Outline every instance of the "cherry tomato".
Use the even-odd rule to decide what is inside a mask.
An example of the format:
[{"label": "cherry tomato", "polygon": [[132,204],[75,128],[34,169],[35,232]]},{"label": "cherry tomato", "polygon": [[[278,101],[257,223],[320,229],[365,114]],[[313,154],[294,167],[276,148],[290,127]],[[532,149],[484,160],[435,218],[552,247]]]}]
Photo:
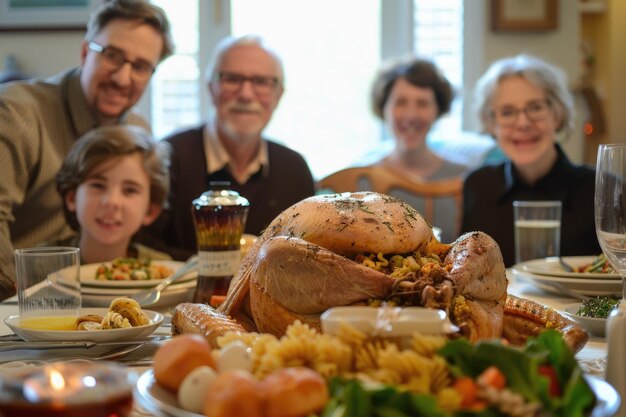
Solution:
[{"label": "cherry tomato", "polygon": [[549,393],[551,397],[560,397],[562,394],[561,387],[555,370],[552,366],[548,365],[541,365],[538,369],[539,374],[548,378],[550,382],[549,387]]}]

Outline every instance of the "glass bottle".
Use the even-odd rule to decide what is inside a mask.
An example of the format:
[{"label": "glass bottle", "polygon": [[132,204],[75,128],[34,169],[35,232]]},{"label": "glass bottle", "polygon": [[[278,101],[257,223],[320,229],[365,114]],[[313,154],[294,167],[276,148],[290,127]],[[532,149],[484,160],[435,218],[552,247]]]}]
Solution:
[{"label": "glass bottle", "polygon": [[239,266],[241,260],[240,241],[246,223],[249,206],[248,200],[232,190],[224,189],[222,185],[204,193],[192,202],[192,213],[195,225],[199,260],[197,285],[193,299],[196,303],[210,303],[212,295],[226,295],[232,277]]}]

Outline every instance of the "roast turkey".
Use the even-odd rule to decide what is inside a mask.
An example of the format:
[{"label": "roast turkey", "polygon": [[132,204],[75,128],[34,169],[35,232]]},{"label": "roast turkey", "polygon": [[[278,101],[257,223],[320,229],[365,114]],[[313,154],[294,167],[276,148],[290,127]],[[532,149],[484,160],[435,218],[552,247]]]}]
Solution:
[{"label": "roast turkey", "polygon": [[[392,300],[446,310],[452,320],[470,340],[502,337],[507,315],[536,324],[510,336],[518,342],[539,331],[540,324],[548,322],[545,317],[535,317],[524,312],[533,303],[527,300],[522,303],[507,303],[507,279],[501,253],[496,242],[484,232],[474,232],[463,235],[452,244],[441,244],[434,238],[431,227],[417,211],[400,199],[370,192],[313,196],[301,201],[281,213],[269,226],[246,256],[232,282],[226,300],[216,311],[207,306],[186,303],[177,306],[172,322],[174,333],[203,333],[213,343],[216,337],[228,331],[259,331],[281,336],[288,325],[296,319],[318,328],[320,314],[331,307],[368,303],[374,300]],[[410,274],[410,279],[398,279],[358,261],[365,255],[372,254],[386,260],[392,255],[440,258],[438,270]],[[573,348],[578,350],[586,341],[587,336],[583,329],[559,315],[563,319],[557,323],[568,336]]]}]

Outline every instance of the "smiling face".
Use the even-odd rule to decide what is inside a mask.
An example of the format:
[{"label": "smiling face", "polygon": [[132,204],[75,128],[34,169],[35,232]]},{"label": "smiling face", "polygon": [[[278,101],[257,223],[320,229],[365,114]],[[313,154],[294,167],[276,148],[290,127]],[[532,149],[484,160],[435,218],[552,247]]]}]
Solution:
[{"label": "smiling face", "polygon": [[[131,65],[125,63],[118,71],[111,71],[103,67],[101,54],[89,49],[88,42],[84,42],[82,46],[81,58],[82,66],[80,82],[88,104],[99,123],[103,125],[115,123],[120,116],[134,105],[139,100],[147,85],[148,81],[142,82],[133,81],[131,77]],[[93,41],[104,47],[114,47],[124,53],[126,59],[131,62],[143,61],[154,67],[158,64],[163,45],[162,36],[151,26],[130,20],[116,19],[108,23],[101,32],[96,35]]]},{"label": "smiling face", "polygon": [[238,45],[226,52],[215,73],[231,73],[246,77],[273,77],[279,80],[275,93],[268,96],[261,96],[256,93],[251,81],[243,81],[238,91],[229,92],[224,90],[220,84],[219,78],[211,81],[209,85],[210,94],[217,112],[217,122],[218,132],[227,139],[239,142],[246,142],[259,139],[262,131],[268,123],[282,95],[282,76],[279,65],[273,57],[256,44],[250,45]]},{"label": "smiling face", "polygon": [[413,85],[402,77],[395,81],[383,110],[385,123],[392,132],[396,140],[396,147],[402,152],[416,150],[425,146],[426,137],[438,115],[438,108],[434,92],[431,88],[424,88]]},{"label": "smiling face", "polygon": [[81,250],[84,243],[96,248],[119,248],[125,254],[131,238],[139,229],[143,225],[150,224],[160,212],[160,208],[150,203],[150,180],[143,166],[143,160],[141,154],[133,153],[112,158],[94,168],[80,184],[76,190],[66,195],[66,204],[69,210],[75,212],[81,227]]},{"label": "smiling face", "polygon": [[526,113],[521,109],[530,109],[546,102],[547,98],[543,90],[522,77],[517,76],[503,79],[499,83],[492,100],[492,110],[497,112],[505,109],[518,111],[515,122],[509,125],[501,125],[496,118],[492,117],[488,127],[489,131],[495,138],[503,151],[521,171],[533,170],[543,172],[548,170],[556,157],[556,151],[554,146],[556,133],[560,121],[553,109],[547,112],[545,117],[534,120],[529,119]]}]

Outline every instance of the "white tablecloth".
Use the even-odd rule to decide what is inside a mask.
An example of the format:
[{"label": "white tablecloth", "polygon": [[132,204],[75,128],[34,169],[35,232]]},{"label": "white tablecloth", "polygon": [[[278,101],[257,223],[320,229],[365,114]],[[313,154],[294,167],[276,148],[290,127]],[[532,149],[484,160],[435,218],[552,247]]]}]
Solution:
[{"label": "white tablecloth", "polygon": [[[521,297],[529,299],[561,311],[565,305],[579,301],[572,298],[549,294],[526,283],[517,281],[512,274],[508,272],[509,284],[509,293]],[[585,347],[577,354],[577,358],[586,371],[603,376],[605,367],[607,345],[604,338],[591,337]],[[141,361],[151,359],[158,345],[150,345],[141,348],[125,357],[124,360],[135,369],[140,372],[146,370],[148,365],[138,365]],[[13,333],[5,324],[4,318],[18,313],[18,308],[15,297],[0,304],[0,315],[3,319],[0,325],[0,336]],[[154,334],[161,335],[170,334],[169,320],[165,320],[166,325],[159,328]],[[53,354],[58,355],[58,359],[63,359],[68,351],[57,350],[53,353],[47,352],[47,355]],[[133,417],[145,416],[150,415],[137,406]],[[167,316],[169,313],[166,309],[163,313]],[[0,362],[6,362],[6,359],[0,359]]]}]

